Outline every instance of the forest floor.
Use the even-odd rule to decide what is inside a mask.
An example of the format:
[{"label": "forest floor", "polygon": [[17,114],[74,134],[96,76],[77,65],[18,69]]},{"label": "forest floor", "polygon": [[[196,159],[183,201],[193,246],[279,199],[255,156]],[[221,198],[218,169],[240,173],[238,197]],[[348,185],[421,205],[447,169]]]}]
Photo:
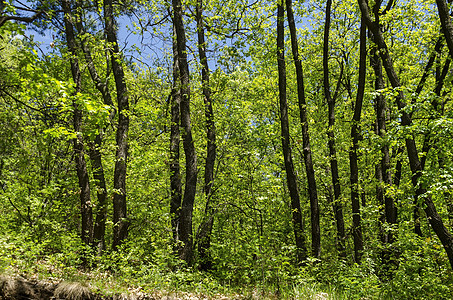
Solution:
[{"label": "forest floor", "polygon": [[[92,300],[145,300],[163,299],[167,300],[174,299],[209,299],[199,295],[192,295],[188,293],[169,294],[160,292],[156,292],[151,294],[138,291],[130,291],[127,293],[121,293],[110,295],[105,295],[97,291],[93,291],[89,284],[63,281],[60,282],[47,279],[45,280],[29,279],[17,276],[15,277],[8,277],[2,276],[0,279],[0,298],[3,300],[30,299],[43,300],[51,299]],[[230,299],[227,297],[219,297],[218,299]]]},{"label": "forest floor", "polygon": [[[184,300],[207,299],[217,300],[224,299],[279,299],[280,297],[275,294],[264,294],[261,292],[249,293],[246,295],[237,294],[227,295],[205,295],[187,292],[175,292],[157,291],[150,293],[131,289],[126,293],[121,293],[105,294],[92,288],[89,284],[85,283],[53,280],[50,278],[45,279],[27,278],[20,276],[6,276],[2,275],[0,278],[0,300],[30,299],[35,300],[55,300],[59,299],[78,300],[173,300],[180,299]],[[325,300],[330,299],[328,293],[318,293],[309,298],[315,300]]]},{"label": "forest floor", "polygon": [[112,269],[96,267],[84,268],[79,265],[66,265],[60,260],[36,259],[36,256],[30,256],[28,260],[21,257],[15,256],[0,266],[0,300],[30,299],[35,300],[57,300],[61,299],[78,300],[143,300],[154,299],[158,300],[189,299],[209,299],[216,300],[233,299],[242,300],[267,299],[271,300],[280,299],[303,299],[324,300],[351,299],[351,297],[345,297],[338,291],[328,286],[316,284],[308,281],[303,283],[297,284],[287,278],[279,281],[277,285],[250,282],[246,283],[216,280],[211,274],[191,269],[176,269],[172,271],[167,267],[153,269],[153,266],[144,266],[141,272],[134,271],[122,272],[116,269]]},{"label": "forest floor", "polygon": [[[29,299],[44,300],[49,299],[92,300],[146,300],[163,299],[167,300],[174,299],[212,299],[212,297],[204,297],[200,295],[193,295],[189,293],[168,294],[164,292],[146,293],[139,291],[131,291],[128,293],[122,293],[110,295],[105,295],[97,291],[93,291],[89,284],[74,282],[70,282],[64,281],[58,282],[47,279],[46,280],[28,279],[21,277],[6,277],[0,277],[0,297],[2,300]],[[215,299],[229,299],[229,297],[219,297]]]}]

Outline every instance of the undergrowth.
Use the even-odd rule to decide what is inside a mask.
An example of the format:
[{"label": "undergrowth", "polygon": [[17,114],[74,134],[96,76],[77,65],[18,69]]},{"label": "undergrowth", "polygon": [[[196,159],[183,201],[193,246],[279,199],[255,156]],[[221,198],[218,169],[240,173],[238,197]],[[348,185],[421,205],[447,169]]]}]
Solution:
[{"label": "undergrowth", "polygon": [[191,297],[207,299],[430,299],[449,299],[453,298],[451,271],[434,263],[430,264],[418,257],[418,267],[414,266],[414,262],[409,253],[401,256],[399,268],[395,272],[392,279],[384,282],[378,278],[378,264],[370,257],[366,257],[361,265],[325,261],[321,262],[312,261],[305,266],[296,268],[290,263],[267,265],[261,264],[261,271],[250,274],[260,274],[252,279],[228,269],[215,269],[210,272],[202,272],[197,270],[196,266],[189,268],[172,256],[170,247],[152,255],[141,253],[132,245],[126,245],[116,252],[107,253],[99,257],[84,247],[76,236],[66,236],[65,247],[57,248],[45,241],[36,241],[23,236],[7,236],[0,237],[0,272],[6,276],[16,276],[56,282],[66,281],[84,283],[96,292],[108,295],[145,293],[160,296],[170,295],[183,298],[187,295]]}]

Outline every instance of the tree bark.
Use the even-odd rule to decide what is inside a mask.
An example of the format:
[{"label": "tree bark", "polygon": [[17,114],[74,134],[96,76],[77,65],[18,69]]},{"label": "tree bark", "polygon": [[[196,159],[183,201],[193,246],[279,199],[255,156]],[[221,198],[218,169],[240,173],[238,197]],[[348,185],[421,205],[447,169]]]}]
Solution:
[{"label": "tree bark", "polygon": [[200,262],[200,268],[205,271],[212,269],[212,259],[209,252],[211,241],[211,236],[214,218],[214,210],[211,203],[212,199],[212,189],[214,178],[214,169],[216,157],[216,133],[213,110],[209,77],[209,70],[206,52],[206,44],[204,31],[203,12],[203,0],[197,0],[196,9],[197,32],[199,57],[202,68],[202,86],[205,108],[205,114],[207,134],[207,151],[205,167],[204,182],[204,190],[206,199],[205,214],[202,222],[198,243],[198,251]]},{"label": "tree bark", "polygon": [[360,207],[360,203],[358,187],[358,159],[357,155],[358,143],[360,137],[359,130],[359,125],[365,88],[366,70],[366,27],[362,19],[360,30],[360,39],[359,70],[358,87],[354,109],[351,131],[352,146],[349,150],[350,168],[351,200],[353,219],[354,258],[354,261],[359,264],[360,263],[363,250],[363,240],[361,224]]},{"label": "tree bark", "polygon": [[437,8],[438,6],[439,18],[440,20],[443,33],[446,39],[447,45],[450,53],[450,57],[452,57],[453,59],[453,25],[450,18],[449,8],[445,0],[436,0]]},{"label": "tree bark", "polygon": [[[440,98],[445,79],[450,69],[451,58],[448,57],[441,71],[440,69],[440,65],[438,66],[438,70],[436,70],[436,85],[434,91],[437,97]],[[449,225],[451,231],[453,228],[453,203],[451,195],[449,191],[444,191],[444,198],[446,199]],[[445,169],[445,154],[439,151],[438,156],[438,161],[439,169]],[[442,115],[444,115],[443,106],[439,106],[438,100],[433,101],[433,106],[436,112],[438,112]],[[437,54],[439,58],[440,55],[440,48]]]},{"label": "tree bark", "polygon": [[73,114],[73,127],[77,137],[73,140],[75,156],[76,168],[80,191],[81,226],[81,238],[84,243],[88,245],[91,244],[93,236],[93,221],[91,201],[89,179],[86,165],[82,132],[82,117],[83,115],[79,105],[76,100],[77,94],[81,92],[81,73],[79,67],[76,48],[77,48],[74,29],[74,21],[69,0],[62,0],[61,3],[64,14],[64,20],[66,40],[71,58],[70,56],[71,71],[73,80],[75,84],[75,90],[73,94],[74,99],[73,104],[74,109]]},{"label": "tree bark", "polygon": [[287,14],[291,38],[292,52],[296,70],[297,85],[298,101],[300,113],[300,118],[302,129],[304,161],[307,175],[309,196],[310,200],[311,216],[312,253],[313,257],[320,258],[321,252],[321,237],[320,230],[319,209],[317,191],[315,176],[310,145],[309,132],[306,108],[306,104],[304,86],[304,81],[302,65],[299,56],[297,37],[293,11],[292,6],[292,0],[286,0],[286,4]]},{"label": "tree bark", "polygon": [[100,149],[101,145],[101,136],[102,135],[98,134],[95,139],[94,143],[91,144],[89,153],[92,164],[93,172],[93,176],[97,189],[97,199],[98,199],[96,216],[94,226],[94,230],[93,243],[97,249],[97,254],[101,255],[106,248],[105,241],[105,234],[107,214],[108,203],[107,202],[107,189],[103,166],[102,161],[102,157]]},{"label": "tree bark", "polygon": [[121,62],[121,55],[116,34],[115,23],[113,12],[113,5],[112,0],[104,0],[104,14],[105,28],[112,67],[117,94],[118,110],[118,125],[116,135],[116,142],[117,146],[114,176],[113,218],[114,227],[113,228],[113,249],[117,249],[124,241],[128,235],[127,204],[126,183],[128,150],[129,108],[129,103],[124,72]]},{"label": "tree bark", "polygon": [[[92,161],[93,175],[97,190],[97,199],[98,199],[96,216],[94,224],[93,242],[97,250],[97,254],[100,256],[106,247],[105,242],[105,234],[107,215],[107,210],[108,206],[107,199],[107,189],[104,170],[102,160],[101,148],[104,128],[101,128],[98,133],[93,142],[88,145],[90,149],[89,152],[91,163]],[[96,69],[89,47],[88,47],[84,38],[82,38],[80,42],[90,76],[97,90],[101,93],[104,104],[110,106],[109,124],[112,122],[116,112],[107,83],[102,81]],[[76,21],[77,31],[84,37],[86,33],[80,16]],[[77,0],[77,6],[80,11],[82,5],[81,0]]]},{"label": "tree bark", "polygon": [[177,244],[179,240],[178,232],[179,232],[181,208],[182,196],[182,189],[180,169],[180,108],[181,96],[179,86],[180,79],[178,58],[178,54],[176,44],[176,40],[174,37],[173,42],[173,84],[171,96],[171,118],[170,141],[170,187],[171,195],[170,204],[171,224],[173,236],[173,240],[175,244],[175,250],[177,250]]},{"label": "tree bark", "polygon": [[[383,212],[381,209],[381,216],[380,220],[381,226],[381,240],[383,247],[381,254],[382,264],[382,278],[386,280],[393,278],[393,272],[397,266],[396,254],[392,248],[395,241],[395,237],[392,231],[392,226],[397,226],[397,213],[395,203],[393,198],[385,192],[386,187],[392,186],[392,176],[390,164],[390,153],[388,144],[384,142],[387,134],[386,127],[387,105],[386,98],[381,93],[375,97],[376,123],[376,134],[380,137],[383,144],[381,147],[381,158],[378,164],[376,175],[378,181],[377,188],[379,191],[378,196],[380,204],[383,206]],[[385,87],[382,70],[382,64],[378,55],[378,49],[373,47],[370,59],[375,76],[375,91],[383,90]],[[376,4],[374,8],[375,18],[375,22],[379,24],[379,6]],[[385,228],[391,228],[390,231]],[[373,35],[370,36],[373,40]]]},{"label": "tree bark", "polygon": [[179,256],[189,264],[192,262],[193,249],[192,224],[192,215],[196,192],[197,176],[197,158],[193,141],[191,128],[190,107],[190,82],[186,48],[186,39],[184,26],[182,5],[180,0],[172,0],[173,12],[173,20],[175,29],[179,68],[180,68],[180,84],[181,102],[180,107],[183,144],[186,160],[186,178],[184,194],[182,202],[180,223],[179,230],[179,235],[182,245],[179,251]]},{"label": "tree bark", "polygon": [[279,103],[280,110],[281,136],[287,184],[291,200],[292,220],[296,246],[297,263],[302,264],[307,258],[307,253],[306,240],[304,232],[300,203],[299,192],[297,182],[297,178],[294,167],[291,151],[288,114],[286,84],[286,67],[284,49],[284,8],[283,3],[278,2],[277,10],[277,49],[278,71]]},{"label": "tree bark", "polygon": [[[424,209],[432,228],[440,240],[447,254],[451,266],[453,267],[453,237],[445,226],[439,214],[438,213],[430,195],[426,194],[426,190],[419,182],[422,172],[421,164],[416,146],[415,141],[412,137],[406,137],[405,142],[412,174],[412,183],[420,200],[423,199]],[[390,82],[393,88],[398,90],[396,101],[398,108],[402,112],[401,121],[401,126],[409,126],[413,123],[409,114],[404,109],[406,105],[404,101],[404,95],[401,89],[398,89],[401,85],[398,76],[394,70],[393,63],[386,44],[378,24],[373,23],[370,16],[368,6],[365,0],[359,0],[359,4],[362,16],[366,23],[368,28],[372,31],[377,45],[379,49],[380,56]]]},{"label": "tree bark", "polygon": [[[333,98],[331,95],[329,79],[329,40],[331,17],[331,12],[332,0],[327,0],[323,42],[323,79],[324,93],[328,106],[328,123],[329,127],[327,132],[328,136],[329,158],[330,162],[333,188],[334,194],[333,208],[337,227],[337,246],[340,257],[346,257],[345,246],[345,240],[346,238],[344,225],[343,210],[340,198],[341,191],[339,178],[338,165],[336,153],[335,136],[334,132],[335,118],[335,110],[336,94]],[[341,81],[341,77],[340,75],[339,81]]]}]

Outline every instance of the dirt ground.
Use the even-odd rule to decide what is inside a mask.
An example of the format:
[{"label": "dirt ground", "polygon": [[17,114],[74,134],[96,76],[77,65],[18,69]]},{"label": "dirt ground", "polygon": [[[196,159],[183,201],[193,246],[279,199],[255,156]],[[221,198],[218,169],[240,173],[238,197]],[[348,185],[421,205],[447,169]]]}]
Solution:
[{"label": "dirt ground", "polygon": [[[58,300],[62,299],[73,300],[131,300],[145,300],[158,299],[152,296],[144,294],[138,295],[130,295],[120,294],[111,296],[107,296],[94,293],[89,288],[80,283],[66,282],[55,283],[37,280],[31,280],[20,277],[0,277],[0,300]],[[170,297],[165,297],[168,299],[173,299]]]}]

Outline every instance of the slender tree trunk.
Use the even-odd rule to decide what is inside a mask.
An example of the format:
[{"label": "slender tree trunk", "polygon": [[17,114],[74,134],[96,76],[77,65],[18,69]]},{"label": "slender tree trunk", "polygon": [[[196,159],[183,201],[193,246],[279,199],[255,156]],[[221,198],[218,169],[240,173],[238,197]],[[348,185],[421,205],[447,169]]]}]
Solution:
[{"label": "slender tree trunk", "polygon": [[198,42],[198,49],[200,61],[202,68],[202,88],[204,97],[205,111],[205,115],[207,130],[207,153],[205,166],[204,183],[204,189],[206,200],[205,216],[202,222],[198,243],[198,252],[200,260],[200,268],[203,270],[208,270],[212,268],[212,259],[209,254],[209,250],[211,241],[211,236],[214,218],[214,210],[211,204],[212,198],[212,189],[214,178],[214,170],[216,155],[216,134],[213,110],[209,77],[209,70],[206,52],[206,44],[204,31],[203,12],[203,0],[197,0],[196,9],[197,32]]},{"label": "slender tree trunk", "polygon": [[[440,62],[436,73],[436,85],[434,91],[437,97],[440,98],[445,79],[450,69],[451,60],[450,55],[447,59],[441,71],[440,68]],[[451,193],[448,191],[444,191],[444,197],[446,200],[447,206],[448,218],[450,230],[453,230],[453,203]],[[445,169],[445,154],[439,151],[438,154],[438,161],[439,169]],[[437,100],[433,101],[433,105],[434,109],[442,115],[445,115],[442,107]],[[440,58],[440,48],[437,52],[437,57]]]},{"label": "slender tree trunk", "polygon": [[334,131],[335,119],[335,108],[336,94],[333,98],[331,95],[329,79],[329,38],[331,18],[331,12],[332,0],[327,0],[326,7],[326,13],[324,30],[323,49],[323,70],[324,68],[323,78],[324,94],[328,104],[328,119],[329,127],[327,132],[328,136],[329,157],[331,169],[333,190],[334,192],[334,197],[333,206],[337,229],[337,247],[339,252],[339,256],[344,258],[346,256],[345,247],[345,230],[344,225],[343,210],[340,198],[341,191],[339,177]]},{"label": "slender tree trunk", "polygon": [[[448,216],[448,225],[452,231],[453,227],[453,203],[451,193],[450,191],[445,191],[443,194],[445,199],[446,199],[447,208]],[[445,169],[445,157],[443,153],[440,153],[439,156],[438,161],[439,169]]]},{"label": "slender tree trunk", "polygon": [[[86,245],[91,244],[93,236],[93,221],[90,191],[89,178],[86,165],[82,133],[82,111],[81,111],[78,103],[74,99],[73,104],[74,109],[73,114],[73,128],[77,135],[77,137],[73,140],[74,146],[75,158],[77,174],[79,183],[80,193],[81,225],[81,239]],[[74,29],[74,22],[71,10],[71,5],[69,0],[62,0],[61,4],[65,15],[64,19],[66,40],[71,57],[70,60],[72,76],[75,84],[75,90],[73,96],[76,96],[81,90],[81,73],[79,67],[76,48],[76,43]]]},{"label": "slender tree trunk", "polygon": [[[417,98],[421,92],[427,79],[431,72],[431,69],[438,54],[443,46],[443,39],[441,35],[437,40],[434,51],[431,54],[427,64],[425,67],[424,72],[416,89],[412,97],[412,104],[416,103]],[[421,228],[421,224],[420,215],[421,204],[419,200],[419,195],[415,194],[414,197],[414,206],[413,213],[414,227],[414,231],[419,237],[423,236]],[[425,153],[420,162],[422,171],[423,170],[429,148],[429,136],[426,136],[423,143],[422,152]],[[437,110],[437,101],[434,100],[433,103],[434,109]],[[440,77],[436,79],[436,87],[435,91],[437,91],[439,80]],[[412,116],[412,111],[409,114],[410,119]]]},{"label": "slender tree trunk", "polygon": [[366,27],[362,19],[360,30],[360,43],[359,66],[359,70],[358,87],[354,109],[354,113],[352,122],[351,133],[352,145],[349,151],[350,165],[351,202],[352,206],[353,220],[354,257],[355,263],[360,263],[363,250],[363,240],[361,224],[360,207],[360,203],[358,187],[358,159],[357,155],[358,143],[360,136],[359,131],[358,133],[365,87],[366,71]]},{"label": "slender tree trunk", "polygon": [[303,150],[305,166],[307,175],[309,196],[310,197],[311,219],[312,249],[312,255],[316,258],[320,258],[321,252],[321,237],[320,230],[319,209],[317,191],[315,176],[310,145],[309,133],[306,106],[303,71],[301,61],[299,57],[299,53],[296,30],[292,5],[292,0],[286,0],[287,14],[291,38],[292,51],[296,70],[297,86],[299,108],[303,139]]},{"label": "slender tree trunk", "polygon": [[178,57],[176,42],[176,37],[173,40],[173,84],[171,98],[171,119],[170,142],[170,186],[171,194],[170,205],[171,223],[173,239],[176,246],[179,241],[179,237],[178,232],[179,232],[181,208],[182,196],[182,189],[180,169],[180,104],[181,100],[180,87],[180,81]]},{"label": "slender tree trunk", "polygon": [[[386,116],[387,106],[386,101],[384,96],[380,95],[376,98],[377,122],[377,128],[378,134],[383,140],[386,136]],[[381,149],[382,156],[381,163],[381,167],[383,178],[383,183],[387,186],[392,185],[392,178],[390,166],[390,154],[388,145],[384,144]],[[385,212],[386,222],[392,225],[397,225],[397,216],[396,209],[394,201],[392,197],[384,193],[385,208]],[[376,83],[375,88],[384,89],[384,83],[382,75],[382,71],[380,62],[379,60],[375,66],[376,70]],[[395,240],[392,233],[388,233],[388,242],[391,243]]]},{"label": "slender tree trunk", "polygon": [[297,179],[294,168],[291,151],[288,114],[286,87],[286,68],[284,48],[284,7],[282,2],[278,1],[277,24],[277,49],[278,71],[279,100],[281,127],[281,135],[282,145],[286,175],[287,184],[291,200],[292,220],[294,232],[297,251],[297,260],[299,264],[303,263],[307,258],[307,251],[300,204],[299,192],[297,183]]},{"label": "slender tree trunk", "polygon": [[[393,272],[397,265],[396,254],[391,247],[395,241],[395,237],[392,231],[392,227],[397,226],[397,213],[394,199],[387,193],[385,193],[385,187],[390,187],[392,184],[392,177],[390,165],[390,153],[388,144],[384,143],[381,147],[381,158],[378,164],[377,169],[378,189],[380,190],[379,197],[379,201],[383,206],[383,211],[381,211],[381,229],[383,248],[381,253],[382,265],[382,277],[385,279],[392,279]],[[386,128],[387,105],[385,97],[381,94],[375,97],[376,119],[376,134],[384,141],[387,135]],[[376,47],[373,47],[370,60],[375,76],[375,91],[383,90],[385,87],[382,70],[382,64],[377,53]],[[375,8],[375,20],[379,23],[378,9]],[[387,230],[386,228],[391,228],[391,231]]]},{"label": "slender tree trunk", "polygon": [[102,135],[98,134],[95,139],[94,143],[90,147],[90,151],[89,153],[92,164],[93,172],[93,177],[95,181],[97,188],[97,197],[98,201],[97,206],[97,211],[94,226],[94,231],[93,242],[97,249],[97,254],[100,256],[106,247],[105,242],[105,235],[107,212],[108,205],[107,200],[107,189],[102,161],[102,157],[100,149],[101,145],[101,136]]},{"label": "slender tree trunk", "polygon": [[404,151],[404,148],[400,146],[395,150],[392,150],[396,152],[395,155],[396,159],[397,159],[395,167],[394,180],[394,185],[397,187],[401,186],[400,185],[402,173],[402,159],[401,157]]},{"label": "slender tree trunk", "polygon": [[182,246],[179,252],[179,257],[190,264],[192,261],[193,248],[192,225],[192,215],[196,192],[197,176],[197,158],[193,141],[191,128],[190,107],[190,87],[189,70],[187,58],[185,29],[184,29],[182,5],[180,0],[172,0],[173,12],[173,19],[176,35],[176,41],[178,56],[178,61],[180,70],[181,94],[181,102],[180,107],[183,144],[186,160],[186,180],[184,194],[182,202],[180,223],[179,230],[179,237],[182,242]]},{"label": "slender tree trunk", "polygon": [[[452,58],[448,57],[441,72],[436,80],[436,84],[434,92],[439,98],[441,95],[441,91],[444,85],[445,79],[450,69],[451,59]],[[441,109],[441,107],[439,107],[440,103],[436,102],[438,100],[434,101],[433,105],[436,111],[440,111],[443,113]]]},{"label": "slender tree trunk", "polygon": [[[441,36],[437,39],[434,50],[431,54],[429,59],[424,69],[423,75],[422,76],[412,97],[412,104],[415,104],[418,97],[424,87],[424,85],[428,77],[431,73],[431,70],[434,64],[436,58],[439,54],[441,50],[444,45],[442,36]],[[439,82],[437,79],[436,83]],[[412,112],[411,115],[409,116],[412,116]]]},{"label": "slender tree trunk", "polygon": [[112,67],[117,94],[118,110],[118,125],[116,135],[116,142],[117,146],[114,176],[113,218],[114,227],[113,228],[113,250],[122,244],[127,237],[128,233],[127,207],[126,188],[127,161],[128,153],[128,140],[129,118],[128,114],[129,104],[124,72],[121,62],[121,54],[119,48],[116,34],[115,23],[113,12],[113,5],[112,0],[104,0],[104,10],[105,28],[109,49]]},{"label": "slender tree trunk", "polygon": [[[93,177],[94,177],[97,190],[97,199],[98,199],[96,216],[94,226],[94,231],[93,242],[97,249],[97,254],[100,256],[106,247],[105,242],[105,234],[107,215],[108,202],[107,201],[107,189],[104,171],[102,161],[101,147],[104,128],[101,128],[95,138],[94,142],[89,144],[90,149],[89,154],[93,169]],[[93,82],[97,90],[101,93],[104,104],[110,106],[109,124],[112,122],[116,112],[107,83],[102,81],[96,69],[89,47],[88,47],[84,38],[82,38],[80,42],[85,58],[86,64]],[[76,22],[76,26],[78,31],[83,37],[86,33],[82,22],[82,18],[78,17]],[[77,0],[77,6],[80,11],[82,5],[81,0]]]},{"label": "slender tree trunk", "polygon": [[[423,200],[425,212],[432,228],[441,241],[449,259],[450,264],[453,268],[453,237],[443,223],[442,219],[438,213],[430,195],[426,193],[426,189],[419,185],[419,180],[422,174],[422,169],[416,146],[415,141],[412,137],[406,137],[405,141],[412,174],[412,183],[416,191],[416,195]],[[406,105],[404,101],[404,95],[400,88],[398,89],[401,85],[398,77],[394,69],[392,60],[389,53],[387,46],[380,30],[379,25],[372,22],[369,12],[368,5],[365,0],[359,0],[359,4],[362,16],[366,23],[368,28],[372,31],[377,45],[379,49],[380,56],[390,82],[393,88],[399,90],[396,98],[396,102],[400,111],[402,112],[401,121],[401,126],[411,126],[412,120],[409,114],[404,109]]]},{"label": "slender tree trunk", "polygon": [[[415,91],[412,96],[412,104],[416,103],[417,98],[421,92],[427,79],[431,72],[431,69],[437,56],[443,46],[443,39],[441,35],[437,40],[434,51],[432,52],[425,68],[422,76],[419,82]],[[419,237],[423,236],[421,229],[420,211],[421,207],[418,194],[414,195],[413,221],[414,219],[414,231]],[[423,149],[422,152],[428,152],[428,145],[429,137],[427,136],[424,141]],[[424,162],[426,158],[426,155],[422,157],[421,164],[422,169],[424,169]],[[399,166],[399,175],[401,175],[401,162],[398,166]],[[408,116],[412,117],[412,112],[410,112]],[[435,102],[434,100],[433,106],[436,108]],[[401,152],[403,151],[401,148]]]}]

